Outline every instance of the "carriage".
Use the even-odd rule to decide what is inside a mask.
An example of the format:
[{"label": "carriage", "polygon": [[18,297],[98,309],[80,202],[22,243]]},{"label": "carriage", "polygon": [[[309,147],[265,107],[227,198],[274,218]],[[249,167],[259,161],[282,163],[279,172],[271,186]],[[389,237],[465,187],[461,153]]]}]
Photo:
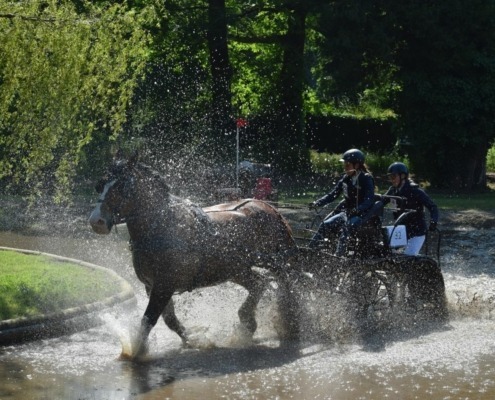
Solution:
[{"label": "carriage", "polygon": [[[89,220],[94,232],[107,235],[117,223],[126,223],[129,233],[133,264],[137,276],[144,285],[149,301],[129,350],[123,351],[122,356],[128,358],[138,357],[146,352],[148,336],[161,315],[167,326],[181,338],[184,345],[188,346],[188,333],[175,314],[173,295],[228,281],[244,286],[248,294],[238,313],[241,324],[251,338],[257,328],[255,310],[266,288],[270,285],[269,279],[275,280],[282,328],[279,333],[281,344],[294,342],[300,338],[300,299],[296,292],[304,296],[322,288],[330,293],[340,293],[354,299],[356,313],[366,320],[379,319],[386,320],[391,311],[399,310],[406,303],[415,305],[418,311],[427,311],[429,318],[446,320],[445,294],[442,275],[438,263],[430,257],[406,258],[387,253],[390,246],[381,244],[384,252],[373,258],[361,253],[361,247],[372,235],[357,238],[352,257],[333,257],[330,247],[314,250],[298,243],[288,222],[275,207],[264,201],[253,199],[245,199],[203,208],[172,194],[165,178],[146,165],[138,162],[137,154],[128,159],[117,157],[97,185],[99,198]],[[295,291],[296,286],[302,287],[303,291]]]},{"label": "carriage", "polygon": [[[444,281],[440,266],[440,255],[441,233],[437,228],[435,232],[429,232],[422,254],[416,256],[404,255],[402,251],[407,243],[406,225],[401,224],[409,214],[416,212],[415,210],[383,209],[383,202],[377,201],[368,215],[364,217],[364,223],[355,236],[349,237],[346,253],[342,256],[335,256],[338,239],[337,234],[327,234],[316,248],[311,248],[307,245],[323,220],[327,218],[324,208],[315,209],[315,213],[303,227],[295,225],[295,236],[298,243],[299,257],[304,260],[305,269],[310,272],[317,285],[333,292],[340,291],[353,300],[358,317],[387,325],[393,323],[398,317],[409,316],[414,322],[425,321],[442,323],[447,321],[447,306]],[[401,215],[395,220],[390,217],[393,211],[399,211]]]}]

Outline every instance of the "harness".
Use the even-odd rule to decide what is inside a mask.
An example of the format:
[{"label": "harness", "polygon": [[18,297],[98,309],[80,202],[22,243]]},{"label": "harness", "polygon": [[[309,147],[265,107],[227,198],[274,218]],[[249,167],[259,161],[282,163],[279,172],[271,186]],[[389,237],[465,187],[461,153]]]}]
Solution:
[{"label": "harness", "polygon": [[227,209],[213,209],[206,211],[206,212],[202,210],[202,213],[206,215],[211,213],[228,212],[236,211],[241,208],[245,205],[253,201],[252,199],[245,199],[245,200],[236,204],[232,207]]},{"label": "harness", "polygon": [[[185,240],[181,239],[174,235],[168,234],[159,234],[148,237],[142,238],[138,240],[129,240],[129,250],[134,253],[144,252],[145,253],[150,253],[170,250],[180,251],[184,253],[188,253],[192,251],[191,245]],[[199,207],[191,204],[178,203],[169,205],[169,208],[174,208],[174,206],[186,206],[188,211],[192,212],[199,234],[204,234],[210,236],[216,233],[213,228],[210,220],[205,212]],[[199,264],[197,271],[189,285],[184,290],[191,291],[199,286],[203,283],[206,270],[206,262],[202,250],[199,253]],[[136,215],[129,218],[134,219],[138,218]]]}]

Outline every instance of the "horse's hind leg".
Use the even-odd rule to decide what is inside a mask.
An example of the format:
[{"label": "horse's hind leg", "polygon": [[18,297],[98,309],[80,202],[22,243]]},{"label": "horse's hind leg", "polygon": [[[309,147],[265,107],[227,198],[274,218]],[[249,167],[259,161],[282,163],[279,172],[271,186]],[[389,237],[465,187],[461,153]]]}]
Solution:
[{"label": "horse's hind leg", "polygon": [[168,303],[162,315],[164,321],[166,325],[180,337],[184,346],[188,346],[188,338],[186,333],[186,329],[184,327],[178,319],[175,313],[175,310],[173,298],[171,298]]},{"label": "horse's hind leg", "polygon": [[234,282],[244,287],[248,291],[248,295],[246,299],[239,309],[238,314],[242,326],[246,329],[251,337],[257,329],[257,324],[255,316],[257,304],[258,304],[262,296],[267,283],[266,279],[261,275],[254,271],[250,270],[232,280]]},{"label": "horse's hind leg", "polygon": [[277,273],[278,295],[278,302],[279,312],[282,322],[283,331],[279,332],[282,343],[286,342],[297,341],[300,337],[299,314],[300,310],[300,306],[293,288],[292,280],[290,276],[282,271]]}]

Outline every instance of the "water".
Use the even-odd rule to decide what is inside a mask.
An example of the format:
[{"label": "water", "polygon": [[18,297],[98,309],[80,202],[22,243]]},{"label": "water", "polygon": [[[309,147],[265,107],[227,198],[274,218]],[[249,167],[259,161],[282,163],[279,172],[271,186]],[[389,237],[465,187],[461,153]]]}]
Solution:
[{"label": "water", "polygon": [[[260,327],[253,343],[245,342],[237,327],[237,310],[245,295],[244,290],[232,284],[187,293],[177,298],[177,314],[188,330],[193,332],[193,349],[181,349],[178,337],[166,329],[161,320],[151,333],[149,358],[140,362],[119,361],[118,357],[129,331],[141,316],[146,304],[144,292],[134,276],[124,238],[118,235],[104,237],[88,235],[77,239],[52,237],[42,238],[0,232],[0,245],[39,250],[80,259],[112,268],[129,280],[136,289],[139,310],[103,315],[104,325],[90,330],[65,337],[0,348],[0,399],[7,399],[326,399],[491,399],[495,398],[495,273],[493,269],[495,254],[486,238],[493,237],[494,230],[477,231],[464,229],[448,233],[445,240],[445,249],[442,259],[452,320],[446,327],[437,330],[409,329],[396,333],[378,347],[368,346],[344,334],[331,342],[303,343],[300,353],[290,348],[278,349],[275,330],[276,314],[271,291],[262,299],[258,312]],[[324,317],[328,310],[323,307],[320,312]]]}]

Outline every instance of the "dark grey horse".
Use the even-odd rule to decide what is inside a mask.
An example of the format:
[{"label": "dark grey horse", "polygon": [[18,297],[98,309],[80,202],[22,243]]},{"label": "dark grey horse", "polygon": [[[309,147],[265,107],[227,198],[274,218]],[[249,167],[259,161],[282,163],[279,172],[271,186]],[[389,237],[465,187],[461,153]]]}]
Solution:
[{"label": "dark grey horse", "polygon": [[280,298],[285,300],[282,319],[287,325],[288,338],[296,338],[298,332],[294,300],[290,295],[289,285],[284,260],[297,249],[288,224],[274,208],[263,202],[249,199],[202,209],[185,200],[172,195],[162,176],[137,161],[137,155],[127,160],[115,160],[110,167],[107,174],[97,185],[97,190],[100,194],[97,205],[88,220],[96,233],[109,234],[114,223],[125,222],[128,228],[134,268],[138,278],[144,283],[149,299],[137,336],[133,340],[131,354],[123,355],[132,358],[144,352],[148,336],[161,314],[167,326],[181,337],[183,343],[187,344],[187,333],[175,314],[172,296],[177,293],[230,281],[247,288],[248,296],[238,312],[241,323],[251,335],[256,331],[255,309],[266,285],[266,279],[253,266],[267,267],[274,273],[281,293]]}]

